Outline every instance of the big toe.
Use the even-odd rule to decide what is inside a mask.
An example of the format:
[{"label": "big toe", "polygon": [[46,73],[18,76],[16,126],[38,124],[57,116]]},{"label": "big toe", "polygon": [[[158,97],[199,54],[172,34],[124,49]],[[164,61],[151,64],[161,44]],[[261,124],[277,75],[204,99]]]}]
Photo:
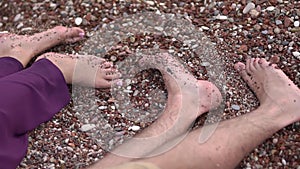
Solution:
[{"label": "big toe", "polygon": [[66,34],[66,42],[68,43],[72,43],[82,40],[84,38],[85,34],[84,30],[81,30],[83,29],[76,27],[71,28],[67,29]]}]

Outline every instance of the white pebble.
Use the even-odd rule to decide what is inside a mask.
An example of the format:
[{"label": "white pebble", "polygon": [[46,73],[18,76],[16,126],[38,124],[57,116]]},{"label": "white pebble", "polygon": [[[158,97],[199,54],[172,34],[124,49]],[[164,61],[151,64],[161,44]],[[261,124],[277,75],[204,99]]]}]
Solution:
[{"label": "white pebble", "polygon": [[79,24],[80,26],[83,20],[81,17],[77,17],[75,20],[75,24],[79,26]]},{"label": "white pebble", "polygon": [[203,26],[201,26],[202,30],[209,30],[209,27]]},{"label": "white pebble", "polygon": [[134,126],[129,127],[129,130],[137,131],[140,130],[140,126],[138,126],[134,125]]},{"label": "white pebble", "polygon": [[285,159],[282,158],[282,164],[285,165],[287,164]]},{"label": "white pebble", "polygon": [[22,17],[22,15],[21,14],[17,14],[14,18],[13,21],[15,22],[19,21]]},{"label": "white pebble", "polygon": [[220,15],[216,16],[216,19],[221,20],[227,20],[229,18],[227,16],[223,15]]},{"label": "white pebble", "polygon": [[243,10],[243,14],[246,14],[251,10],[255,8],[255,4],[251,2],[249,2],[245,7]]},{"label": "white pebble", "polygon": [[300,57],[300,52],[295,51],[297,52],[292,52],[293,56],[298,57]]},{"label": "white pebble", "polygon": [[146,4],[147,2],[147,4],[152,6],[156,4],[152,1],[145,1]]},{"label": "white pebble", "polygon": [[84,132],[87,131],[88,131],[96,127],[94,124],[86,124],[84,125],[79,129]]},{"label": "white pebble", "polygon": [[272,11],[276,8],[274,6],[270,6],[265,9],[268,11]]},{"label": "white pebble", "polygon": [[300,23],[299,21],[295,21],[294,24],[295,27],[299,27]]}]

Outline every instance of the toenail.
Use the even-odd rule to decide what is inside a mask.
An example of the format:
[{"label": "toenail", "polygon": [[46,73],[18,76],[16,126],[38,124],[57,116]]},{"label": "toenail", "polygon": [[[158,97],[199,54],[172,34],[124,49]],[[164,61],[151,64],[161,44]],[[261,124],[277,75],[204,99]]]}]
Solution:
[{"label": "toenail", "polygon": [[80,32],[79,35],[80,37],[84,37],[85,35],[85,33],[84,32]]}]

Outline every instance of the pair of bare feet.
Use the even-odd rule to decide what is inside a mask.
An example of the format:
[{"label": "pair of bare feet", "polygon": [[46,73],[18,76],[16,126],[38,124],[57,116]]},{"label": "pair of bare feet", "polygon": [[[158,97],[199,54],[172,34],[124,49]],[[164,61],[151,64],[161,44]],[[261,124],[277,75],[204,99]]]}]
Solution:
[{"label": "pair of bare feet", "polygon": [[[39,54],[50,48],[63,43],[74,43],[79,41],[83,39],[85,35],[84,31],[82,29],[75,27],[71,28],[67,28],[62,26],[58,26],[53,28],[46,31],[29,36],[24,35],[24,36],[12,34],[0,34],[0,41],[1,45],[0,52],[0,57],[6,57],[6,56],[14,58],[20,62],[25,68],[30,61],[30,60]],[[98,88],[106,88],[110,87],[114,79],[118,78],[119,76],[116,71],[113,67],[112,63],[107,62],[103,59],[92,56],[87,56],[67,55],[55,53],[45,53],[37,58],[36,61],[45,58],[47,59],[57,66],[63,74],[65,79],[68,84],[78,84],[83,85],[94,86]],[[73,74],[75,66],[79,64],[83,67],[85,66],[91,68],[92,66],[94,73],[95,71],[96,78],[94,79],[87,78],[87,75],[80,74],[74,80]],[[93,85],[91,81],[93,81]]]}]

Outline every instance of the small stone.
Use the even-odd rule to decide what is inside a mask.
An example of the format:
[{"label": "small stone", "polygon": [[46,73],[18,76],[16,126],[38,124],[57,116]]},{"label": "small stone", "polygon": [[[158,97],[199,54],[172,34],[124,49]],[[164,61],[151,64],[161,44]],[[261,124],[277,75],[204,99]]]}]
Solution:
[{"label": "small stone", "polygon": [[221,20],[227,20],[229,18],[227,16],[223,15],[219,15],[215,17],[216,19]]},{"label": "small stone", "polygon": [[129,130],[137,131],[140,130],[140,126],[138,126],[134,125],[134,126],[129,127]]},{"label": "small stone", "polygon": [[84,125],[79,129],[84,132],[91,130],[96,127],[94,124],[86,124]]},{"label": "small stone", "polygon": [[277,27],[274,29],[274,33],[279,34],[281,30],[279,30],[281,29]]},{"label": "small stone", "polygon": [[65,11],[61,11],[60,14],[63,18],[66,18],[68,15],[69,14]]},{"label": "small stone", "polygon": [[295,21],[294,24],[295,27],[299,27],[300,23],[299,21]]},{"label": "small stone", "polygon": [[263,32],[262,30],[262,34],[267,35],[268,34],[268,30],[264,30]]},{"label": "small stone", "polygon": [[254,28],[256,31],[260,31],[261,30],[261,26],[259,24],[256,24],[255,26],[254,24]]},{"label": "small stone", "polygon": [[80,17],[78,17],[75,19],[75,23],[77,26],[81,25],[81,24],[83,21],[84,20]]},{"label": "small stone", "polygon": [[116,61],[117,59],[117,57],[113,55],[113,56],[110,57],[111,62],[112,61]]},{"label": "small stone", "polygon": [[240,110],[240,106],[238,105],[233,105],[230,107],[234,110],[240,111],[238,110]]},{"label": "small stone", "polygon": [[42,22],[44,22],[48,20],[48,14],[46,13],[42,13],[40,17]]},{"label": "small stone", "polygon": [[2,21],[1,23],[0,21],[0,27],[4,26],[3,25]]},{"label": "small stone", "polygon": [[290,18],[286,17],[285,17],[284,21],[284,25],[285,27],[289,27],[291,23],[291,22]]},{"label": "small stone", "polygon": [[293,56],[298,59],[300,60],[300,52],[295,51],[297,52],[292,52]]},{"label": "small stone", "polygon": [[200,65],[205,67],[210,66],[210,63],[208,62],[202,62]]},{"label": "small stone", "polygon": [[281,161],[283,165],[286,165],[287,164],[285,159],[283,157]]},{"label": "small stone", "polygon": [[147,2],[147,4],[152,6],[156,4],[155,3],[154,1],[145,1],[146,4]]},{"label": "small stone", "polygon": [[259,16],[260,12],[259,13],[256,9],[252,9],[250,12],[251,17],[253,18],[257,18]]},{"label": "small stone", "polygon": [[300,32],[300,27],[295,28],[291,29],[291,32],[294,33],[296,32]]},{"label": "small stone", "polygon": [[270,12],[275,10],[275,7],[274,6],[270,6],[266,8],[267,11],[271,11]]},{"label": "small stone", "polygon": [[282,25],[284,23],[280,20],[276,20],[275,23],[277,25]]},{"label": "small stone", "polygon": [[14,18],[13,20],[14,22],[18,22],[22,17],[22,15],[21,14],[17,14]]},{"label": "small stone", "polygon": [[22,22],[18,24],[16,28],[19,29],[21,29],[24,25]]},{"label": "small stone", "polygon": [[241,45],[239,49],[240,52],[247,52],[248,50],[248,46],[246,45]]},{"label": "small stone", "polygon": [[209,27],[203,26],[201,26],[202,30],[209,30]]},{"label": "small stone", "polygon": [[275,55],[276,56],[272,56],[270,59],[270,62],[274,64],[275,64],[279,63],[280,59],[280,57],[279,57]]},{"label": "small stone", "polygon": [[255,8],[255,4],[251,2],[249,2],[245,7],[243,10],[243,14],[246,14],[250,11]]},{"label": "small stone", "polygon": [[278,143],[278,139],[276,138],[274,138],[273,141],[274,144]]}]

